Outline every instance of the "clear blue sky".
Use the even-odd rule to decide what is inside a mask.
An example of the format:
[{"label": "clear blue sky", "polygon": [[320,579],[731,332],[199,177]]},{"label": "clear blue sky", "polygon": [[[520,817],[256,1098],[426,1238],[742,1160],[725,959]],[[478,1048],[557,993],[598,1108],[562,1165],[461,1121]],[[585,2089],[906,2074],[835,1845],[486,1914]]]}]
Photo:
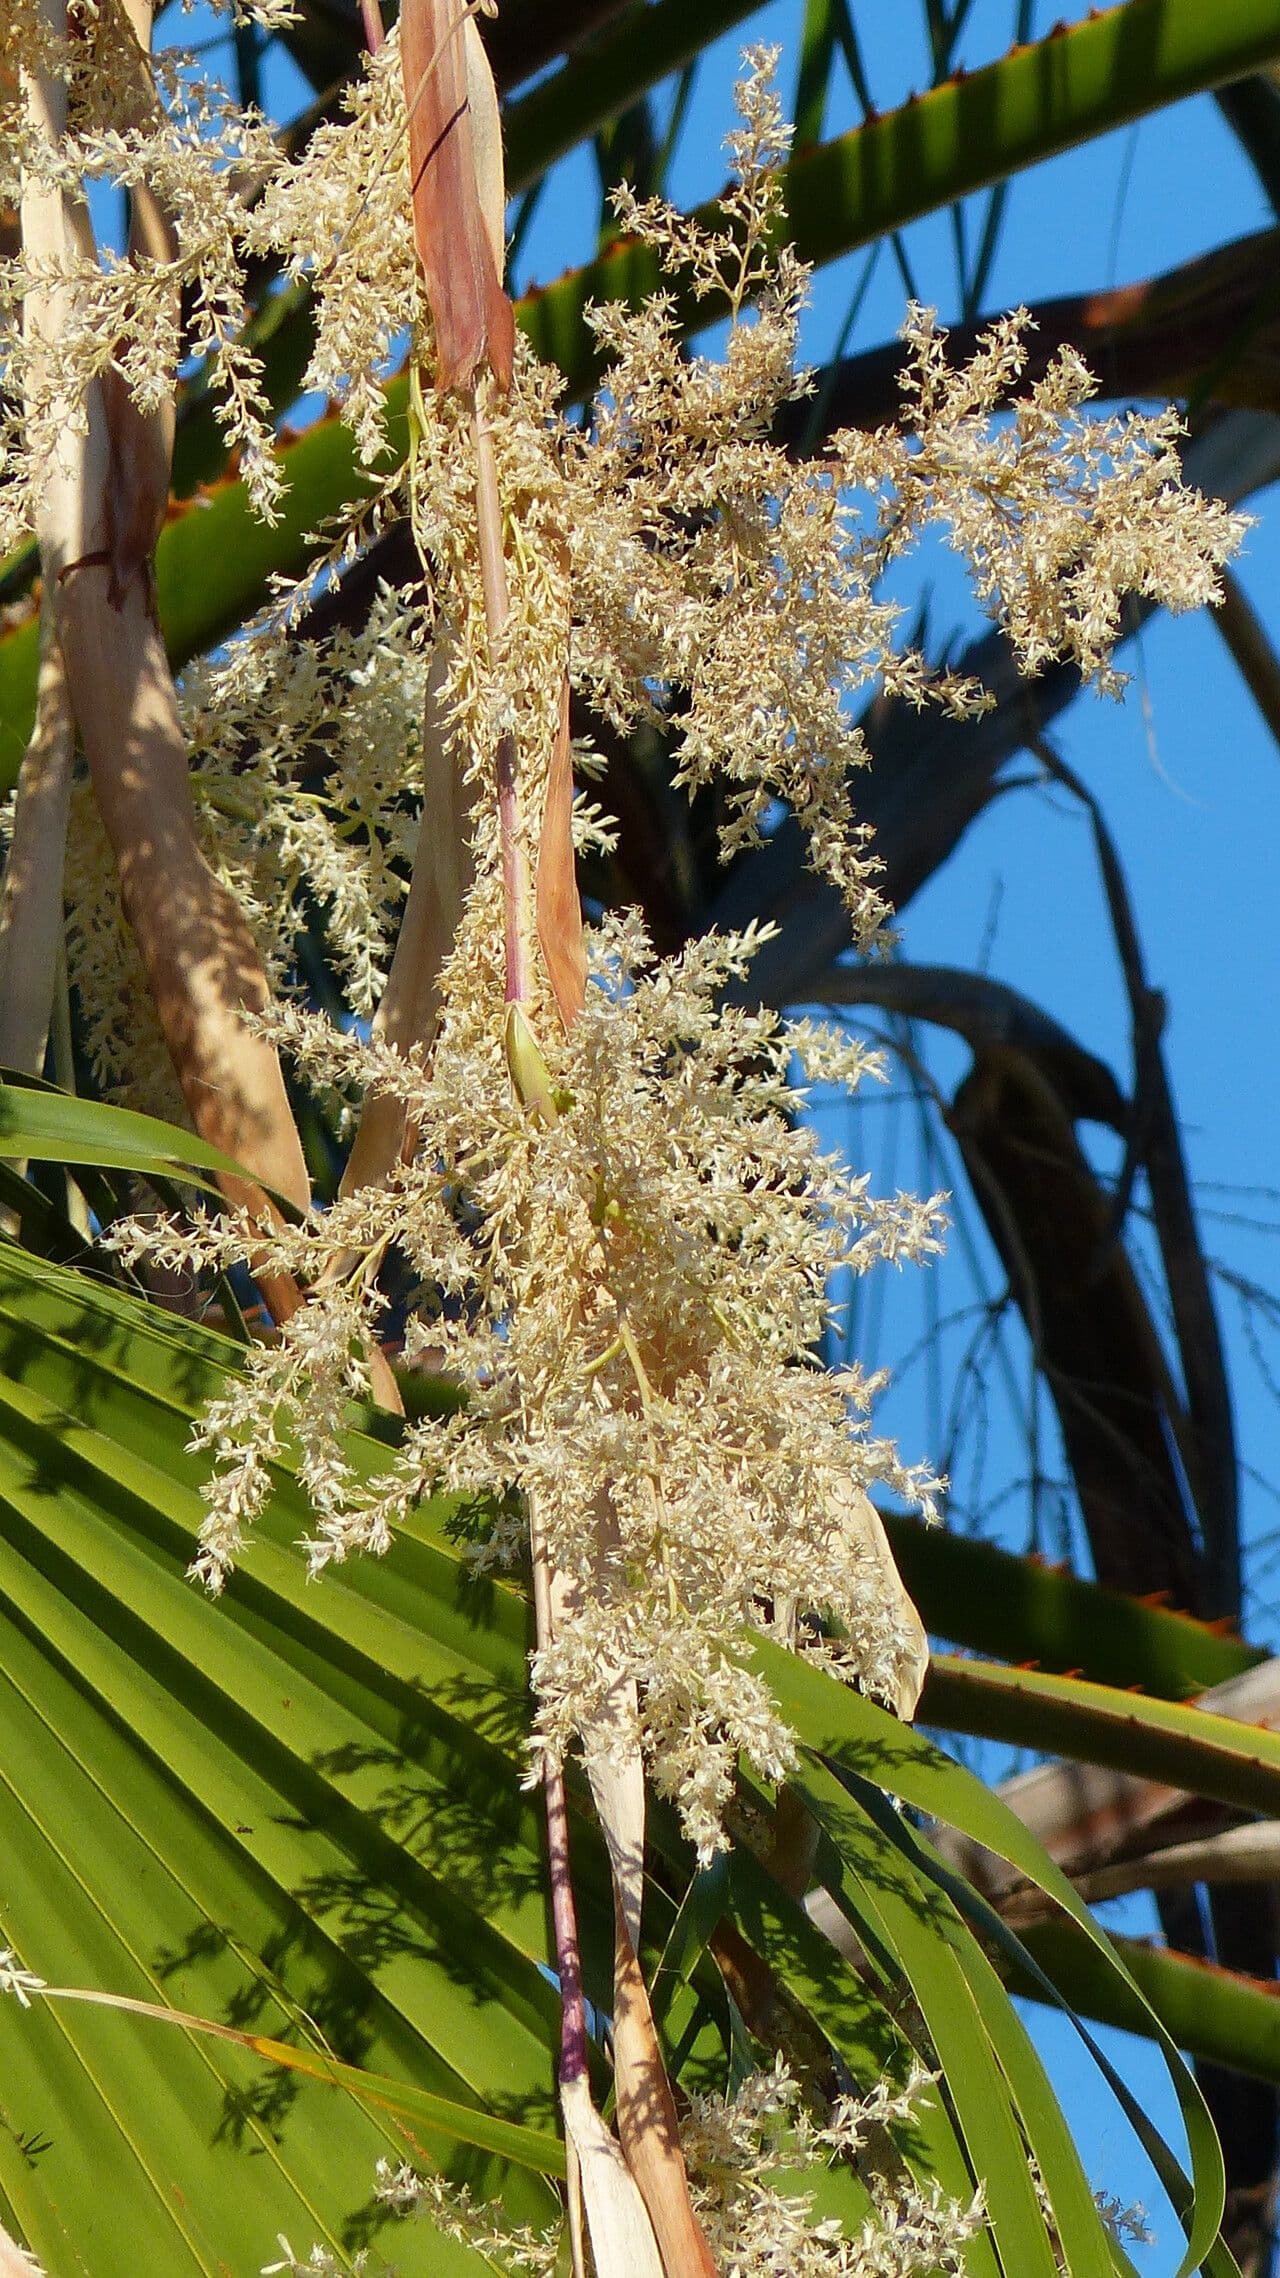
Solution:
[{"label": "clear blue sky", "polygon": [[[1280,1289],[1280,1087],[1271,1035],[1280,925],[1275,878],[1280,835],[1280,757],[1209,620],[1155,621],[1128,660],[1136,676],[1123,705],[1083,698],[1054,730],[1058,749],[1101,799],[1126,864],[1151,980],[1170,1000],[1166,1047],[1191,1165],[1206,1208],[1206,1245],[1238,1276]],[[989,307],[1148,276],[1271,221],[1261,188],[1208,97],[1023,175],[1013,188],[988,297]],[[997,802],[902,920],[902,954],[918,961],[978,963],[1037,1000],[1129,1079],[1128,1018],[1085,823],[1058,796],[1033,788]],[[1278,1401],[1256,1362],[1238,1303],[1225,1288],[1220,1298],[1237,1401],[1251,1570],[1250,1631],[1280,1643]],[[1159,2237],[1137,2260],[1145,2272],[1173,2273],[1178,2231],[1104,2086],[1063,2025],[1032,2012],[1096,2188],[1147,2201]],[[779,42],[783,96],[792,103],[802,0],[772,0],[707,58],[670,187],[681,203],[709,195],[724,178],[718,140],[731,118],[730,88],[744,39]],[[962,1436],[956,1482],[1020,1547],[1027,1542],[1026,1450],[997,1385],[985,1445],[975,1427]],[[576,158],[545,199],[522,262],[522,277],[545,281],[591,252],[598,193],[589,160]],[[885,110],[926,82],[922,5],[853,0],[876,103]],[[954,1169],[922,1163],[912,1121],[872,1111],[837,1123],[884,1185],[954,1183]],[[859,1322],[860,1358],[890,1364],[915,1347],[929,1319],[923,1282],[913,1275],[865,1305]],[[944,1426],[925,1365],[911,1368],[884,1410],[907,1455],[937,1458]],[[946,318],[956,313],[956,272],[949,224],[941,217],[912,227],[906,239],[920,294]],[[1239,570],[1246,588],[1279,637],[1280,514],[1264,495]],[[820,363],[838,334],[865,256],[855,256],[817,278],[805,352]],[[852,345],[873,345],[898,330],[904,293],[892,260],[880,258]],[[1014,0],[975,0],[960,55],[972,67],[1000,54],[1011,36]],[[1150,2115],[1177,2143],[1177,2122],[1159,2061],[1132,2043],[1123,2064]],[[949,559],[929,557],[933,626],[976,628],[979,620]],[[957,1245],[935,1276],[933,1303],[942,1315],[972,1302],[975,1284]],[[954,1088],[967,1057],[949,1041],[929,1040],[929,1060],[941,1084]],[[297,99],[294,75],[274,66],[265,85],[271,109],[288,111]],[[826,123],[830,134],[856,121],[853,91],[842,85]],[[1142,1932],[1154,1922],[1150,1907],[1131,1901],[1119,1925]],[[959,1330],[944,1343],[943,1395],[964,1341]],[[1062,0],[1040,0],[1033,30],[1045,31]],[[1026,1385],[1026,1355],[1009,1346],[1016,1382]],[[1263,1354],[1280,1377],[1280,1354],[1263,1329]],[[1044,1547],[1055,1547],[1054,1513],[1044,1511]]]}]

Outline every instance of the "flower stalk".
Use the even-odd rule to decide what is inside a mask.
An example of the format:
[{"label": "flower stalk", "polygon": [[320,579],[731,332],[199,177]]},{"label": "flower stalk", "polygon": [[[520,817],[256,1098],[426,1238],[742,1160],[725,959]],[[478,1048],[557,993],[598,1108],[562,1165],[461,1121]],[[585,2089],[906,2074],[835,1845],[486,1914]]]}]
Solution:
[{"label": "flower stalk", "polygon": [[[561,2036],[558,2079],[562,2090],[587,2077],[587,2029],[578,1931],[572,1881],[566,1792],[562,1766],[549,1758],[544,1760],[543,1773],[549,1866],[549,1889],[561,2006]],[[545,1649],[552,1640],[552,1582],[543,1535],[535,1507],[530,1510],[530,1528],[535,1625],[539,1651]]]}]

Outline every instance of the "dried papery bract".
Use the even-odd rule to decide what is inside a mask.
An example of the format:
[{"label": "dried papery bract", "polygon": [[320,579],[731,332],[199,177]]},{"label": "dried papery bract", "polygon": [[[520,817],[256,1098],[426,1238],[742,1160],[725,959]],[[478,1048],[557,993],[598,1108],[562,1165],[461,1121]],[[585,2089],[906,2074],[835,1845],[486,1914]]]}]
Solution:
[{"label": "dried papery bract", "polygon": [[[165,512],[172,411],[166,400],[144,416],[112,371],[63,404],[56,442],[40,470],[42,566],[74,716],[92,775],[97,803],[119,865],[120,888],[168,1047],[197,1129],[267,1185],[305,1209],[310,1185],[273,1045],[244,1024],[269,1001],[265,977],[246,925],[199,849],[177,700],[154,610],[148,559]],[[84,202],[35,178],[24,191],[23,222],[32,250],[46,256],[60,247],[88,263],[94,250]],[[46,69],[26,75],[27,124],[55,167],[67,116],[65,80]],[[43,352],[52,363],[82,287],[73,272],[67,283],[37,303]],[[120,29],[141,59],[150,30],[150,0],[131,0]],[[227,1180],[229,1200],[266,1215],[266,1197],[253,1180]],[[67,41],[66,0],[44,0],[44,22],[54,42]],[[278,1314],[291,1310],[297,1295],[277,1276],[268,1296]]]},{"label": "dried papery bract", "polygon": [[[426,382],[467,388],[486,364],[510,377],[514,317],[501,286],[506,196],[497,97],[470,9],[457,0],[452,7],[408,6],[402,11],[399,38],[409,142],[413,238],[433,318],[435,365]],[[384,996],[375,1019],[375,1034],[403,1053],[430,1042],[440,1013],[440,975],[455,939],[474,871],[470,842],[472,798],[441,699],[454,659],[454,629],[438,621],[426,703],[423,744],[423,803],[408,899]],[[415,1133],[403,1100],[388,1092],[369,1100],[343,1175],[344,1194],[384,1181],[399,1160],[412,1156]],[[423,376],[415,369],[413,384],[419,403]],[[380,34],[368,38],[371,52],[382,46]]]},{"label": "dried papery bract", "polygon": [[[469,390],[486,368],[505,390],[511,382],[515,316],[501,283],[502,200],[493,197],[494,172],[501,165],[496,98],[471,11],[458,0],[411,0],[400,13],[400,48],[407,107],[415,241],[432,318],[435,378],[440,388]],[[498,216],[498,245],[494,241],[494,214]]]},{"label": "dried papery bract", "polygon": [[43,1070],[63,937],[63,881],[75,736],[61,648],[55,630],[49,600],[42,606],[35,720],[19,772],[15,798],[13,828],[0,891],[0,1065],[38,1076]]},{"label": "dried papery bract", "polygon": [[[48,584],[42,606],[36,716],[18,778],[13,829],[0,900],[0,1063],[38,1075],[43,1068],[62,933],[63,872],[74,747],[74,727],[64,661],[57,633],[52,586]],[[28,178],[20,201],[23,249],[54,268],[74,249],[68,242],[70,216],[64,195],[58,188]],[[66,96],[62,77],[29,67],[23,74],[23,92],[34,131],[56,146],[65,126]],[[35,366],[55,352],[64,295],[55,286],[27,295],[22,324]],[[56,562],[72,537],[70,467],[62,479],[50,482],[41,527],[43,550]],[[46,26],[50,39],[65,39],[65,11],[50,10]],[[71,458],[69,438],[56,446],[61,460]],[[64,532],[57,527],[59,517],[69,518]]]},{"label": "dried papery bract", "polygon": [[573,824],[573,775],[569,677],[566,670],[561,689],[560,713],[548,772],[536,863],[536,914],[538,942],[559,1012],[566,1031],[583,1007],[587,983],[587,961],[581,906],[577,885]]}]

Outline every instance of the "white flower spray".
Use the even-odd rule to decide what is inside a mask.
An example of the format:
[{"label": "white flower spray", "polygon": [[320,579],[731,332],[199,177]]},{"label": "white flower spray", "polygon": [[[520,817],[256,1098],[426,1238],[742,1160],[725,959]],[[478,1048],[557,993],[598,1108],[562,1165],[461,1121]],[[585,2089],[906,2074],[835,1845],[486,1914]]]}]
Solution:
[{"label": "white flower spray", "polygon": [[[1123,596],[1136,590],[1181,609],[1209,599],[1239,526],[1179,484],[1172,419],[1084,419],[1089,377],[1067,352],[1006,418],[995,414],[1019,376],[1023,320],[1004,319],[960,372],[926,313],[905,327],[910,417],[902,432],[831,434],[818,458],[794,459],[770,438],[778,411],[808,388],[795,360],[808,276],[784,243],[779,164],[788,146],[765,48],[748,54],[720,224],[713,230],[623,192],[618,217],[730,323],[720,358],[687,354],[672,294],[593,312],[608,376],[585,424],[561,417],[558,380],[524,346],[437,388],[432,324],[415,261],[396,35],[374,55],[347,108],[297,162],[190,73],[119,68],[111,0],[99,0],[55,62],[71,88],[65,175],[148,184],[172,217],[173,257],[89,263],[52,371],[28,372],[17,311],[37,277],[0,264],[0,359],[31,420],[88,385],[108,352],[141,407],[171,378],[178,345],[158,319],[182,285],[251,497],[270,516],[279,490],[259,369],[245,335],[244,261],[265,253],[313,283],[317,341],[305,383],[334,395],[370,467],[385,447],[381,383],[397,333],[413,331],[414,452],[337,542],[337,558],[397,512],[411,517],[423,587],[381,596],[365,627],[316,652],[290,631],[291,597],[184,690],[196,806],[211,862],[241,902],[282,1000],[266,1025],[321,1095],[401,1103],[404,1140],[390,1169],[294,1227],[204,1217],[118,1229],[119,1248],[163,1264],[288,1276],[310,1295],[204,1418],[196,1442],[215,1456],[196,1575],[216,1592],[270,1492],[272,1460],[293,1445],[315,1514],[310,1566],[392,1546],[400,1516],[439,1489],[482,1499],[494,1515],[476,1563],[524,1561],[530,1512],[559,1598],[534,1660],[536,1775],[551,1779],[576,1741],[637,1753],[704,1861],[722,1847],[738,1758],[779,1782],[793,1761],[790,1733],[748,1658],[752,1631],[771,1631],[910,1714],[923,1644],[867,1495],[878,1484],[927,1511],[934,1483],[870,1433],[871,1380],[815,1367],[835,1269],[925,1258],[939,1246],[942,1199],[881,1198],[797,1125],[794,1071],[853,1084],[882,1073],[873,1055],[776,1014],[724,1008],[760,936],[704,941],[659,960],[634,915],[606,916],[567,982],[568,685],[619,732],[648,720],[669,736],[677,781],[723,793],[725,855],[749,842],[778,798],[798,813],[866,948],[885,921],[874,854],[849,805],[849,774],[866,760],[850,700],[870,683],[917,706],[980,709],[982,693],[896,644],[898,613],[878,592],[886,565],[931,524],[945,527],[1028,670],[1065,655],[1106,689]],[[785,2158],[857,2152],[857,2114],[816,2130],[781,2074],[693,2112],[684,2133],[698,2222],[724,2272],[879,2278],[953,2268],[978,2214],[903,2196],[880,2205],[861,2242],[836,2237],[769,2179]],[[449,951],[430,976],[433,1018],[407,1050],[345,1032],[286,999],[301,911],[319,917],[356,1013],[383,1003],[427,769],[442,764],[461,788],[467,887]],[[162,1083],[158,1035],[89,815],[74,838],[71,960],[101,1081]],[[422,1294],[404,1354],[450,1376],[462,1399],[448,1419],[412,1424],[373,1478],[343,1453],[349,1401],[368,1390],[393,1250]],[[33,506],[16,433],[0,470],[0,549],[29,525]],[[23,0],[0,31],[0,72],[35,53],[40,20]],[[37,161],[13,105],[0,197]],[[475,2231],[485,2218],[435,2197],[436,2218]],[[509,2246],[509,2268],[546,2267],[529,2239]],[[562,905],[547,885],[558,832]]]},{"label": "white flower spray", "polygon": [[[966,2244],[982,2225],[981,2194],[966,2207],[865,2164],[867,2211],[856,2236],[847,2235],[838,2220],[815,2218],[811,2199],[789,2188],[797,2169],[837,2160],[858,2163],[872,2136],[883,2144],[886,2127],[909,2125],[932,2086],[926,2073],[916,2072],[901,2091],[879,2082],[864,2098],[840,2098],[826,2127],[817,2125],[805,2110],[797,2084],[780,2058],[772,2070],[751,2076],[731,2098],[695,2096],[683,2134],[694,2194],[719,2271],[727,2278],[923,2278],[963,2278]],[[478,2206],[465,2194],[430,2176],[384,2162],[378,2167],[379,2197],[400,2212],[427,2214],[446,2234],[478,2250],[512,2278],[551,2278],[557,2266],[557,2240],[505,2227],[497,2210]]]},{"label": "white flower spray", "polygon": [[[864,942],[883,922],[873,859],[848,811],[848,772],[866,759],[847,700],[871,679],[917,702],[972,708],[982,697],[892,646],[897,612],[875,594],[884,560],[930,522],[944,522],[1031,666],[1064,652],[1102,679],[1123,593],[1140,586],[1176,608],[1203,601],[1236,526],[1178,484],[1170,420],[1082,421],[1087,377],[1065,356],[1006,422],[993,418],[1020,365],[1020,325],[1004,320],[968,368],[950,371],[930,320],[913,311],[906,333],[916,412],[909,434],[836,433],[816,461],[794,461],[768,439],[774,413],[796,394],[797,329],[808,280],[778,239],[778,161],[787,144],[771,82],[774,53],[749,56],[723,228],[710,236],[667,207],[621,199],[623,218],[731,309],[723,358],[685,357],[670,301],[595,312],[612,357],[605,390],[585,428],[556,415],[557,382],[518,345],[511,393],[486,399],[505,528],[510,611],[496,655],[486,621],[475,486],[461,398],[423,391],[410,501],[430,598],[384,596],[366,631],[324,661],[292,648],[278,618],[198,683],[197,746],[226,783],[229,743],[258,746],[231,781],[269,829],[291,835],[294,873],[313,877],[352,977],[370,974],[369,913],[389,908],[431,628],[448,633],[444,700],[455,760],[471,787],[474,882],[441,984],[439,1030],[410,1061],[285,1006],[272,1028],[308,1082],[405,1098],[421,1145],[384,1188],[364,1188],[270,1244],[270,1258],[317,1294],[204,1422],[219,1459],[198,1573],[216,1589],[263,1494],[283,1422],[298,1432],[317,1516],[312,1566],[392,1540],[397,1514],[435,1488],[491,1498],[497,1516],[482,1558],[521,1556],[520,1498],[535,1497],[575,1610],[535,1670],[541,1745],[560,1754],[622,1676],[638,1681],[640,1743],[704,1857],[717,1847],[738,1750],[771,1778],[790,1760],[786,1730],[741,1656],[750,1627],[775,1623],[796,1643],[816,1616],[842,1641],[828,1656],[889,1700],[914,1648],[853,1515],[876,1482],[927,1508],[931,1483],[868,1434],[866,1380],[813,1368],[834,1268],[919,1259],[938,1247],[941,1198],[879,1200],[796,1124],[792,1064],[856,1084],[880,1067],[815,1027],[721,1007],[723,983],[747,970],[753,940],[710,940],[655,961],[635,916],[607,919],[595,932],[584,1008],[567,1033],[536,949],[523,1010],[546,1079],[544,1103],[512,1084],[494,746],[511,734],[520,755],[520,838],[527,880],[535,871],[564,670],[616,727],[676,716],[675,767],[688,786],[728,780],[730,852],[784,796],[810,825],[815,860],[838,874]],[[428,1351],[467,1394],[457,1416],[412,1427],[381,1477],[357,1483],[341,1455],[338,1427],[378,1322],[377,1267],[394,1243],[431,1300],[406,1352]],[[343,691],[383,725],[361,770],[344,735],[306,835],[292,824],[291,760],[310,717],[342,719]],[[262,1248],[259,1230],[197,1221],[184,1235],[141,1226],[125,1241],[176,1262],[226,1264]],[[356,99],[347,157],[360,175],[395,117],[384,49],[372,67],[380,103]],[[328,275],[315,356],[328,371],[365,288]],[[352,879],[319,849],[321,806],[334,815]],[[359,816],[371,884],[361,897],[345,812]],[[343,173],[337,135],[323,150],[323,182]],[[328,226],[353,232],[355,207],[339,198]]]}]

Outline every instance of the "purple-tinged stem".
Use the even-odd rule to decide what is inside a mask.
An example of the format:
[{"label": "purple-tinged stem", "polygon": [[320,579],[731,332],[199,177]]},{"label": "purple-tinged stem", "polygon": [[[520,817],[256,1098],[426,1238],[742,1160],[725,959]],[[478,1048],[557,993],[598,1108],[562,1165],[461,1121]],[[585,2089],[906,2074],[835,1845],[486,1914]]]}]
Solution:
[{"label": "purple-tinged stem", "polygon": [[[552,1916],[562,2011],[559,2081],[564,2085],[587,2076],[587,2034],[580,1951],[570,1865],[567,1805],[563,1771],[548,1764],[544,1776]],[[535,1621],[538,1648],[544,1651],[553,1638],[550,1573],[536,1512],[531,1511]]]},{"label": "purple-tinged stem", "polygon": [[383,44],[386,36],[379,0],[360,0],[360,10],[367,49],[371,55],[376,54]]}]

